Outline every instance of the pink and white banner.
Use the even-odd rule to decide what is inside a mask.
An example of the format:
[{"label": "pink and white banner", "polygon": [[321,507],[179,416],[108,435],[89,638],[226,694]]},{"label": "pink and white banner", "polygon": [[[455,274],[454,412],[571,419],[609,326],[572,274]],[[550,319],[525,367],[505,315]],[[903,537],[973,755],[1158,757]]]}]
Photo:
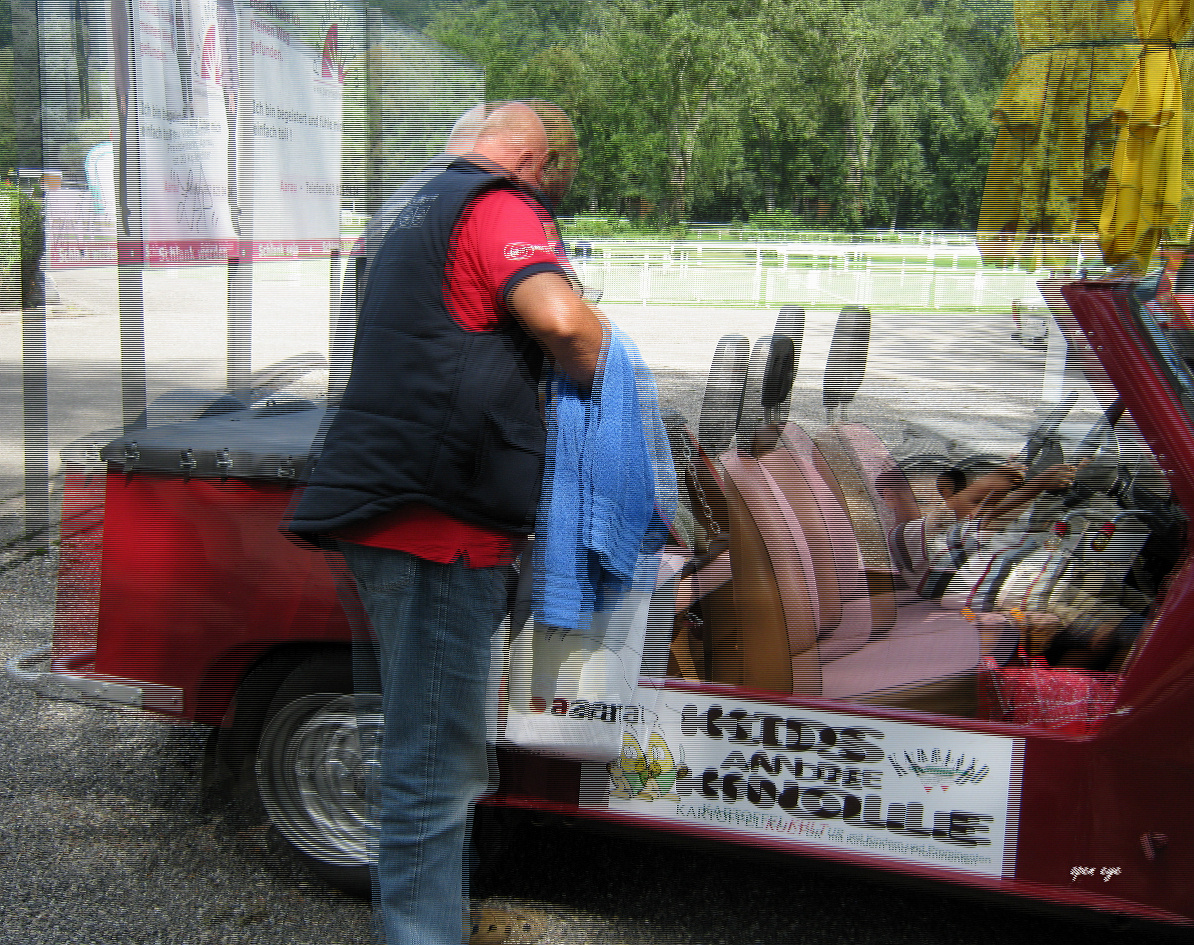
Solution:
[{"label": "pink and white banner", "polygon": [[338,52],[338,31],[335,22],[322,34],[320,48],[299,37],[297,17],[284,13],[276,3],[251,3],[242,8],[241,29],[246,35],[240,49],[252,56],[253,94],[253,169],[252,173],[253,251],[255,258],[274,258],[291,255],[327,255],[324,243],[338,243],[340,230],[341,132],[344,79]]},{"label": "pink and white banner", "polygon": [[[266,260],[327,256],[340,250],[341,127],[344,78],[336,23],[315,29],[283,3],[227,0],[130,0],[130,30],[115,24],[116,78],[124,128],[116,128],[117,154],[97,174],[116,177],[116,187],[93,182],[94,208],[81,199],[56,208],[57,225],[51,224],[49,266],[65,268],[125,262],[157,267],[222,263],[229,259]],[[142,240],[117,240],[118,192],[131,193],[139,183]],[[132,174],[139,165],[139,181],[118,181],[121,173]]]},{"label": "pink and white banner", "polygon": [[199,242],[233,245],[237,237],[229,204],[229,112],[226,102],[216,0],[136,0],[132,4],[132,35],[128,50],[134,65],[136,101],[130,103],[125,135],[138,145],[142,233],[150,260],[156,255],[149,249],[159,244]]}]

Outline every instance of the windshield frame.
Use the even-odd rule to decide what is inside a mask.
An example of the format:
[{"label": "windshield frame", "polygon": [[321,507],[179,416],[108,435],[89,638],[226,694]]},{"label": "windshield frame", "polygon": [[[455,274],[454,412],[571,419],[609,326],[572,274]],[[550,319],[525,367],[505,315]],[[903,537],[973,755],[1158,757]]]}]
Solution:
[{"label": "windshield frame", "polygon": [[1194,375],[1168,335],[1167,329],[1171,329],[1171,324],[1163,324],[1155,309],[1156,303],[1141,300],[1138,290],[1128,293],[1129,311],[1156,362],[1161,369],[1162,376],[1168,381],[1174,394],[1190,419],[1194,423]]},{"label": "windshield frame", "polygon": [[[1137,280],[1075,280],[1060,289],[1090,348],[1132,416],[1169,481],[1173,494],[1189,516],[1194,510],[1194,404],[1184,396],[1173,363],[1167,360],[1166,350],[1176,358],[1176,350],[1166,342],[1160,323],[1153,317],[1153,324],[1148,328],[1144,319],[1134,314],[1133,307],[1143,308],[1136,296]],[[1194,528],[1187,543],[1194,541]],[[1162,346],[1158,346],[1157,335],[1161,336]]]}]

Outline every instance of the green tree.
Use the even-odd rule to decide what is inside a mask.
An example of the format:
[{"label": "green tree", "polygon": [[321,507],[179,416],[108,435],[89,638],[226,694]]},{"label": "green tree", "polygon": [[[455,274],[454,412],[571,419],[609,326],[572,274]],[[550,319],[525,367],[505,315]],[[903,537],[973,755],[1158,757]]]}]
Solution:
[{"label": "green tree", "polygon": [[[837,202],[836,218],[845,224],[887,224],[902,216],[902,210],[917,218],[935,188],[931,178],[941,157],[943,166],[960,170],[963,161],[985,164],[985,155],[976,161],[974,145],[989,147],[987,114],[1004,76],[1007,63],[1004,20],[979,14],[960,0],[770,0],[768,7],[776,33],[785,33],[792,56],[802,65],[803,93],[817,102],[821,136],[834,143],[826,157],[838,164],[818,169],[822,193]],[[963,154],[940,154],[941,147],[961,147]],[[950,125],[953,133],[941,134],[935,123]],[[973,187],[955,175],[953,183],[964,183],[967,195]]]},{"label": "green tree", "polygon": [[991,136],[988,112],[1015,55],[1008,10],[965,0],[440,0],[427,28],[439,41],[484,66],[489,99],[547,97],[563,105],[575,119],[584,158],[566,210],[619,206],[672,221],[733,218],[773,209],[821,212],[829,206],[834,223],[887,225],[897,222],[972,226]]},{"label": "green tree", "polygon": [[17,163],[16,156],[15,126],[13,114],[13,53],[11,45],[0,47],[0,173],[5,173],[15,168]]},{"label": "green tree", "polygon": [[604,77],[616,91],[619,78],[632,70],[648,77],[653,95],[640,100],[661,132],[667,179],[665,215],[673,221],[687,219],[692,201],[715,190],[742,166],[744,90],[761,80],[758,56],[759,33],[754,3],[741,3],[730,0],[612,0],[607,6],[602,30]]}]

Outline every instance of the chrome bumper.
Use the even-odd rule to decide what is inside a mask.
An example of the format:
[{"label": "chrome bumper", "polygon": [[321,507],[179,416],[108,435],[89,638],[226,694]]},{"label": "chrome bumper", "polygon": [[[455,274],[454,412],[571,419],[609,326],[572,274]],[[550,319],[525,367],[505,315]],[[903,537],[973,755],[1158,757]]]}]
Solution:
[{"label": "chrome bumper", "polygon": [[50,669],[52,645],[46,644],[6,660],[4,667],[10,679],[48,698],[80,702],[99,702],[181,715],[183,708],[183,690],[160,685],[88,674],[63,673]]}]

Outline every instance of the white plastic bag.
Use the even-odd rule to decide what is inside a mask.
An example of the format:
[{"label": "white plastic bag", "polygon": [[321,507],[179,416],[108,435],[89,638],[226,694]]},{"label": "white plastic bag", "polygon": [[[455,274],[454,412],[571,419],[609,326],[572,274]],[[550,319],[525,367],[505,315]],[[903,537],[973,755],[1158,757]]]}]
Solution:
[{"label": "white plastic bag", "polygon": [[584,761],[607,762],[619,756],[627,707],[635,705],[650,605],[660,568],[659,554],[640,556],[632,587],[595,615],[588,630],[563,630],[537,622],[516,604],[511,634],[505,736],[510,743],[532,750]]}]

